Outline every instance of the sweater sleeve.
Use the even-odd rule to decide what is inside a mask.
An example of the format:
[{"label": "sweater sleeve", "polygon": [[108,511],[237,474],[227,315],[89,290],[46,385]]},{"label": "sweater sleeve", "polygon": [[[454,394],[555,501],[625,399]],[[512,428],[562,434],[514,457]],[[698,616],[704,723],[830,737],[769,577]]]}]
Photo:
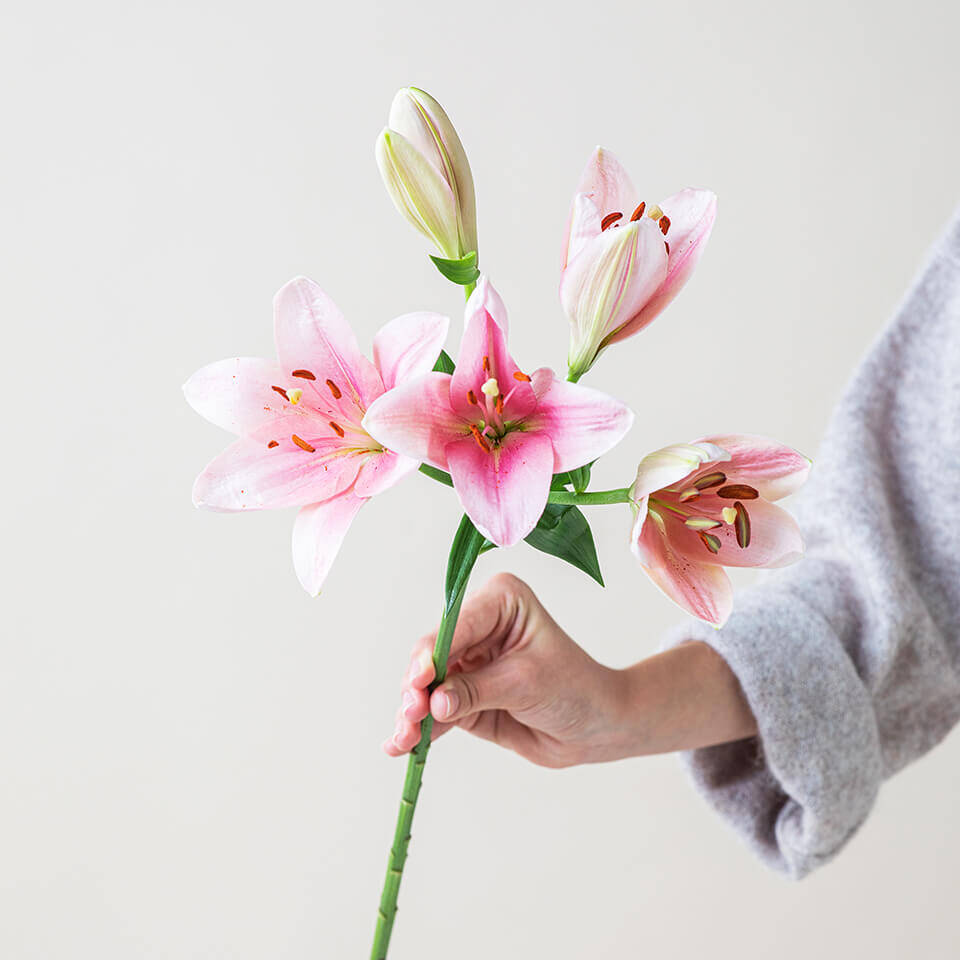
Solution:
[{"label": "sweater sleeve", "polygon": [[960,214],[949,227],[896,316],[865,357],[833,416],[812,474],[796,508],[808,547],[803,561],[775,573],[738,597],[735,611],[723,629],[688,624],[667,638],[666,646],[698,639],[718,650],[736,674],[758,722],[758,737],[694,751],[683,755],[698,789],[771,865],[799,878],[835,855],[867,817],[882,781],[937,744],[960,718],[960,348]]}]

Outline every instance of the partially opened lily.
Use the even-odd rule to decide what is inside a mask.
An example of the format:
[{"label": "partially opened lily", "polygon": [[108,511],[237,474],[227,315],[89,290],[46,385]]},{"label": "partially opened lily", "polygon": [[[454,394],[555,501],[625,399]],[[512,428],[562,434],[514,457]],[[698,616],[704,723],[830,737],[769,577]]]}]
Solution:
[{"label": "partially opened lily", "polygon": [[627,173],[612,154],[598,147],[584,170],[573,201],[564,238],[560,300],[572,326],[568,363],[574,380],[590,368],[603,348],[642,330],[671,302],[690,276],[710,235],[716,214],[716,196],[709,190],[687,188],[657,203],[645,203],[633,186]]},{"label": "partially opened lily", "polygon": [[241,436],[207,466],[194,483],[193,498],[196,506],[219,511],[240,511],[300,506],[293,533],[294,564],[301,583],[312,595],[318,593],[354,516],[367,499],[386,489],[417,467],[417,461],[389,450],[367,433],[361,423],[369,406],[386,391],[431,369],[447,335],[449,319],[433,313],[411,313],[388,322],[374,338],[373,363],[361,353],[353,332],[334,303],[314,282],[301,276],[284,285],[274,299],[275,338],[279,362],[249,358],[228,359],[200,369],[184,386],[186,398],[196,411],[215,424]]},{"label": "partially opened lily", "polygon": [[713,436],[694,443],[669,446],[644,457],[629,495],[636,512],[630,544],[650,577],[667,596],[695,616],[720,627],[732,610],[732,587],[723,567],[780,567],[800,559],[804,545],[794,517],[771,502],[797,490],[807,479],[811,461],[790,448],[763,437],[744,435]]},{"label": "partially opened lily", "polygon": [[464,509],[480,532],[499,546],[515,545],[536,526],[547,502],[552,475],[586,464],[611,449],[629,430],[633,417],[629,409],[605,394],[559,380],[545,367],[529,375],[520,369],[507,350],[507,316],[502,300],[484,276],[466,305],[466,327],[454,374],[433,373],[392,390],[370,406],[362,425],[387,447],[449,471]]},{"label": "partially opened lily", "polygon": [[409,222],[435,244],[445,258],[457,259],[477,250],[476,204],[472,173],[461,141],[443,108],[427,92],[408,86],[397,93],[391,107],[388,124],[377,140],[376,157],[384,183],[396,207]]}]

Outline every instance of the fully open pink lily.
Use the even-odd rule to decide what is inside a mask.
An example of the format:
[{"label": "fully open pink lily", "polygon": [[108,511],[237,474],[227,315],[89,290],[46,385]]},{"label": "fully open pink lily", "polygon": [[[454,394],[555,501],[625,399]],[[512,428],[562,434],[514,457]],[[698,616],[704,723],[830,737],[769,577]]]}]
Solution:
[{"label": "fully open pink lily", "polygon": [[630,543],[651,579],[671,599],[694,616],[720,627],[732,611],[732,587],[723,567],[781,567],[798,560],[803,553],[803,541],[793,516],[771,502],[797,490],[806,481],[811,461],[790,448],[763,437],[744,435],[712,436],[695,443],[671,445],[643,458],[630,493],[636,512]]},{"label": "fully open pink lily", "polygon": [[418,461],[389,450],[368,434],[361,424],[368,407],[384,392],[431,369],[444,343],[449,325],[447,317],[425,312],[403,315],[387,323],[375,337],[372,363],[361,353],[354,334],[335,304],[313,281],[300,276],[283,286],[274,299],[275,338],[279,362],[248,358],[228,359],[202,368],[183,386],[189,404],[209,421],[241,436],[207,466],[194,483],[193,498],[197,506],[221,512],[301,506],[294,528],[293,549],[296,572],[305,590],[317,595],[354,516],[367,499],[389,487],[418,466]]},{"label": "fully open pink lily", "polygon": [[571,373],[577,377],[590,368],[603,348],[642,330],[671,302],[691,275],[710,233],[716,216],[717,201],[712,191],[687,188],[655,204],[646,204],[638,194],[624,168],[611,153],[597,147],[584,170],[573,201],[564,238],[560,298],[572,327],[569,361]]},{"label": "fully open pink lily", "polygon": [[466,305],[466,327],[454,375],[433,372],[397,387],[376,401],[368,411],[362,426],[386,446],[450,472],[463,508],[481,533],[499,546],[511,546],[526,537],[536,525],[547,502],[552,474],[584,465],[611,449],[628,432],[634,416],[625,406],[602,393],[559,380],[545,367],[528,376],[519,368],[507,350],[507,315],[502,300],[484,276]]}]

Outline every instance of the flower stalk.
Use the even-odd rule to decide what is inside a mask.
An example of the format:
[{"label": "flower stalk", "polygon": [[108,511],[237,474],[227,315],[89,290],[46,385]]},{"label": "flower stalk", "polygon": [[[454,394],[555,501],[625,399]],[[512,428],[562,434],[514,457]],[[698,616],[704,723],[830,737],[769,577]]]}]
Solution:
[{"label": "flower stalk", "polygon": [[[371,960],[385,960],[396,913],[398,896],[411,836],[412,823],[422,782],[423,772],[431,742],[433,718],[429,712],[420,725],[421,738],[409,757],[401,798],[399,811],[378,913]],[[485,542],[468,517],[464,516],[455,535],[448,560],[444,607],[433,652],[433,661],[436,675],[431,690],[445,681],[450,647],[469,577]]]}]

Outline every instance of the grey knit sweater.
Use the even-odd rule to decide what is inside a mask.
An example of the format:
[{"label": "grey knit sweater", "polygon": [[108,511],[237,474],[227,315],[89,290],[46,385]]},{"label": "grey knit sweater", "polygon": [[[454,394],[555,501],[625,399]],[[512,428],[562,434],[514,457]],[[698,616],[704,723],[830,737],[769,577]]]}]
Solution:
[{"label": "grey knit sweater", "polygon": [[667,646],[695,638],[713,646],[735,671],[758,721],[759,737],[685,754],[697,787],[770,864],[799,878],[835,855],[867,817],[882,781],[937,744],[960,718],[960,527],[956,522],[960,501],[960,215],[956,216],[897,315],[866,356],[833,416],[808,484],[796,504],[807,545],[807,557],[793,567],[770,573],[759,585],[738,596],[733,615],[722,630],[688,624],[667,638]]}]

